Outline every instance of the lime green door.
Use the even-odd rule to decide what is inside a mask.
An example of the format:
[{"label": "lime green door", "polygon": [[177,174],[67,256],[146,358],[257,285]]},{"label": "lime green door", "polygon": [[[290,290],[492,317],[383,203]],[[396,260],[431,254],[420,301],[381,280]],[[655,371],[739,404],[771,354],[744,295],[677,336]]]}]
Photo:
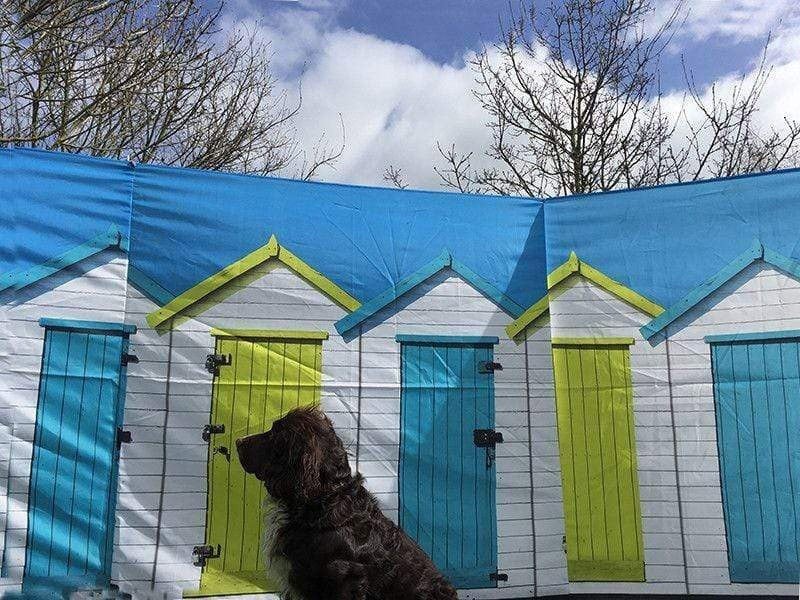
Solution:
[{"label": "lime green door", "polygon": [[255,593],[275,590],[267,576],[261,545],[263,526],[262,505],[265,495],[263,484],[253,477],[245,474],[238,461],[234,443],[237,438],[269,429],[274,421],[295,407],[318,404],[320,400],[322,340],[327,335],[308,332],[273,332],[270,338],[268,332],[216,332],[215,354],[224,357],[223,362],[231,362],[217,366],[214,381],[210,423],[225,430],[209,435],[208,496],[206,544],[221,549],[218,557],[208,559],[201,575],[200,591],[201,595]]},{"label": "lime green door", "polygon": [[635,444],[629,345],[634,341],[626,338],[595,339],[553,339],[553,350],[559,441],[565,516],[569,581],[644,581],[643,548]]}]

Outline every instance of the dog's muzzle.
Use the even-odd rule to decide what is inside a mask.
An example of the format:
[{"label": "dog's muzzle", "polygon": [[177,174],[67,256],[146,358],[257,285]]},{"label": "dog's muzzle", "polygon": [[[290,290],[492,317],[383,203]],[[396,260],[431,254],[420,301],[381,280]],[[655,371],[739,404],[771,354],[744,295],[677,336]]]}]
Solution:
[{"label": "dog's muzzle", "polygon": [[265,460],[265,453],[268,441],[268,436],[269,432],[264,432],[237,439],[235,442],[240,464],[241,464],[244,471],[250,474],[256,474],[260,471],[259,464]]}]

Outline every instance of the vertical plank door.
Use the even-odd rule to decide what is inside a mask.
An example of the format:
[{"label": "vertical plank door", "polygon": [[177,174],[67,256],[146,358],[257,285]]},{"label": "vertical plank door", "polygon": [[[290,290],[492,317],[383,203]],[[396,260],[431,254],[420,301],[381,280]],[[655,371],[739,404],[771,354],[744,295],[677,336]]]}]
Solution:
[{"label": "vertical plank door", "polygon": [[553,350],[560,456],[564,502],[568,575],[569,581],[644,581],[643,545],[638,484],[629,347],[633,340],[618,338],[603,339],[553,339]]},{"label": "vertical plank door", "polygon": [[797,583],[800,572],[800,407],[800,331],[792,338],[762,339],[765,334],[757,334],[750,340],[732,336],[711,336],[711,351],[724,514],[726,523],[730,577],[731,581],[744,583],[767,582]]},{"label": "vertical plank door", "polygon": [[122,417],[124,397],[124,374],[123,357],[127,351],[127,335],[136,328],[113,324],[44,320],[45,334],[34,439],[29,496],[27,546],[22,590],[32,595],[44,597],[70,589],[105,587],[110,579],[119,451],[117,433]]},{"label": "vertical plank door", "polygon": [[403,342],[401,348],[402,362],[399,525],[414,539],[455,586],[462,589],[494,587],[496,583],[491,577],[497,570],[496,512],[495,497],[495,466],[487,463],[486,450],[475,446],[473,435],[474,429],[494,429],[494,375],[481,372],[480,363],[494,360],[492,344],[457,343],[453,342]]},{"label": "vertical plank door", "polygon": [[276,589],[268,577],[261,545],[263,529],[262,506],[266,494],[263,484],[254,477],[245,474],[238,460],[235,444],[237,438],[268,430],[273,422],[292,409],[303,406],[317,405],[320,401],[322,340],[327,334],[316,334],[316,339],[304,339],[301,335],[313,335],[308,332],[286,332],[274,337],[247,337],[223,334],[216,335],[215,353],[231,357],[231,365],[219,366],[219,374],[214,378],[211,417],[211,423],[224,426],[224,433],[212,435],[209,448],[206,544],[221,547],[220,557],[209,559],[201,575],[200,595],[216,595],[270,591]]}]

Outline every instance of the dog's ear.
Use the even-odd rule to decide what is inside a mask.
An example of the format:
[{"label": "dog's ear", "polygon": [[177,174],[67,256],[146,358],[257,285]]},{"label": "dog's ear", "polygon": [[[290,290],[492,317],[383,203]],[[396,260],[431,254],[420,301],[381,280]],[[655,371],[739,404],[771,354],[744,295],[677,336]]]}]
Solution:
[{"label": "dog's ear", "polygon": [[312,437],[307,440],[307,447],[300,459],[298,478],[296,484],[297,496],[306,500],[314,499],[324,493],[322,475],[323,453],[318,439]]},{"label": "dog's ear", "polygon": [[314,427],[308,432],[306,440],[307,446],[300,460],[300,492],[306,500],[312,500],[323,496],[350,477],[350,469],[346,451],[340,440],[336,434],[329,419],[320,413],[315,416],[316,422]]},{"label": "dog's ear", "polygon": [[323,485],[334,486],[350,480],[351,472],[347,452],[341,440],[336,433],[329,419],[325,416],[325,421],[327,425],[324,431],[320,432],[320,439],[324,440],[323,444],[327,451],[323,462],[321,466],[321,477]]}]

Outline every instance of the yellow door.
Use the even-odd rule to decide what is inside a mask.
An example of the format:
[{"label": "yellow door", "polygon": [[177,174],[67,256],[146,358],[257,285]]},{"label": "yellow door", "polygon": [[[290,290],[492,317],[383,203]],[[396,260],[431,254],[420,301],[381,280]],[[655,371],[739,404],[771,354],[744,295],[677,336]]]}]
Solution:
[{"label": "yellow door", "polygon": [[566,532],[569,581],[644,581],[644,563],[633,412],[633,393],[631,381],[629,347],[634,341],[627,338],[572,339],[553,339],[553,353]]},{"label": "yellow door", "polygon": [[224,426],[224,432],[210,435],[209,448],[206,544],[221,549],[218,557],[208,559],[201,576],[200,595],[256,593],[275,590],[268,578],[261,546],[263,528],[262,505],[265,495],[263,484],[254,477],[245,474],[238,461],[234,443],[237,438],[269,429],[274,421],[296,407],[318,404],[320,399],[322,343],[327,334],[310,332],[272,332],[237,334],[216,331],[215,354],[230,357],[230,365],[220,365],[214,378],[211,417],[211,424]]}]

